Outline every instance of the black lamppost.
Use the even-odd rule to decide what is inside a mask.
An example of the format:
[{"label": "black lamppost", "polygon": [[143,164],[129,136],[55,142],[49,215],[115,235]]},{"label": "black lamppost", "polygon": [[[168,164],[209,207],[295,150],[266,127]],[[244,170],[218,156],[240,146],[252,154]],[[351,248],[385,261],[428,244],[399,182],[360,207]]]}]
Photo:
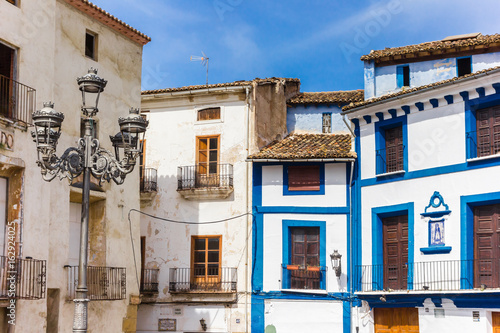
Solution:
[{"label": "black lamppost", "polygon": [[96,75],[98,70],[91,68],[86,75],[77,78],[79,88],[82,93],[82,103],[81,110],[84,117],[85,131],[83,136],[79,140],[78,147],[69,147],[59,159],[56,154],[56,146],[61,133],[61,128],[64,117],[63,113],[54,111],[52,102],[45,103],[43,108],[34,112],[32,116],[35,127],[31,134],[37,147],[38,155],[37,165],[41,167],[42,178],[47,181],[51,181],[56,177],[72,180],[83,173],[82,207],[78,281],[76,292],[73,332],[87,332],[88,295],[87,282],[87,262],[90,180],[91,174],[101,182],[113,180],[118,185],[123,183],[127,174],[131,173],[142,150],[142,141],[148,122],[139,115],[139,109],[131,108],[128,116],[118,118],[120,132],[114,136],[110,136],[115,152],[114,157],[112,152],[100,147],[99,142],[92,134],[94,123],[93,117],[98,113],[98,104],[100,94],[108,82]]}]

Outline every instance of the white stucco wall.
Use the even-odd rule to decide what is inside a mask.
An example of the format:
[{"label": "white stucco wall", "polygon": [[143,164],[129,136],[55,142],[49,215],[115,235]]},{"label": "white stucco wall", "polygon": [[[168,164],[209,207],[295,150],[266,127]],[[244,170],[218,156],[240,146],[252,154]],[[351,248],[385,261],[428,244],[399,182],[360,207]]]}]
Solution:
[{"label": "white stucco wall", "polygon": [[262,202],[263,206],[285,206],[308,207],[343,207],[347,206],[346,189],[346,163],[329,163],[325,165],[325,195],[283,195],[283,165],[262,166]]},{"label": "white stucco wall", "polygon": [[277,333],[314,332],[342,332],[343,328],[343,313],[342,302],[334,301],[297,301],[275,300],[265,300],[265,326],[274,326]]}]

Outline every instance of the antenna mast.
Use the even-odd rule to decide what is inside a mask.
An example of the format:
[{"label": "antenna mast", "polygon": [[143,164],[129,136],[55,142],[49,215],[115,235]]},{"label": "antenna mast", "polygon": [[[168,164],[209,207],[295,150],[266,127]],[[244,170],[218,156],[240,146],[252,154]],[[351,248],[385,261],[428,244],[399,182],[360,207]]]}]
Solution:
[{"label": "antenna mast", "polygon": [[206,84],[208,87],[208,75],[209,61],[209,57],[208,57],[203,53],[205,52],[201,52],[203,56],[192,56],[190,57],[190,61],[201,61],[202,66],[206,66]]}]

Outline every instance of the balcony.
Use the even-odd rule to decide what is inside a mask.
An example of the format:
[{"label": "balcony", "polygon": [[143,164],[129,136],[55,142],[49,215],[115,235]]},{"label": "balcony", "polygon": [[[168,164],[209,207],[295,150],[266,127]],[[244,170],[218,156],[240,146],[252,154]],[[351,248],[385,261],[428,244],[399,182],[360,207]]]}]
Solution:
[{"label": "balcony", "polygon": [[178,167],[178,186],[177,190],[185,199],[223,199],[228,197],[233,191],[233,166],[230,164],[220,164],[210,163],[209,166],[201,164],[190,166],[184,166]]},{"label": "balcony", "polygon": [[[16,259],[10,262],[6,256],[0,256],[0,299],[10,298],[13,294],[16,299],[36,300],[45,298],[46,288],[46,260],[38,260],[29,258],[25,259]],[[12,284],[13,280],[16,283]]]},{"label": "balcony", "polygon": [[141,279],[141,287],[140,292],[144,294],[153,294],[158,293],[158,281],[159,269],[144,269],[142,270]]},{"label": "balcony", "polygon": [[25,126],[32,123],[31,115],[34,110],[35,112],[36,102],[36,90],[10,78],[0,75],[0,116],[14,121],[19,122]]},{"label": "balcony", "polygon": [[[87,279],[88,297],[91,301],[100,300],[120,300],[126,298],[126,269],[117,267],[107,267],[87,266]],[[68,278],[68,291],[67,300],[73,300],[76,296],[76,291],[78,284],[78,266],[70,266],[68,265],[63,267],[67,270]]]},{"label": "balcony", "polygon": [[354,274],[354,279],[355,289],[360,292],[391,291],[451,291],[464,290],[478,288],[482,289],[489,288],[500,288],[500,259],[483,259],[479,260],[458,260],[425,262],[409,263],[401,266],[381,265],[368,265],[356,266]]},{"label": "balcony", "polygon": [[326,266],[310,266],[290,265],[282,264],[282,289],[307,290],[320,290],[325,289],[326,274],[327,268]]},{"label": "balcony", "polygon": [[140,181],[140,193],[141,203],[145,204],[149,202],[153,199],[157,192],[157,170],[153,168],[143,168]]},{"label": "balcony", "polygon": [[466,133],[467,144],[468,152],[468,158],[477,158],[489,156],[500,156],[500,141],[492,141],[489,135],[487,135],[479,139],[477,131],[471,131]]},{"label": "balcony", "polygon": [[214,268],[199,268],[195,269],[189,268],[170,268],[169,291],[171,293],[235,293],[237,288],[237,268],[219,267]]}]

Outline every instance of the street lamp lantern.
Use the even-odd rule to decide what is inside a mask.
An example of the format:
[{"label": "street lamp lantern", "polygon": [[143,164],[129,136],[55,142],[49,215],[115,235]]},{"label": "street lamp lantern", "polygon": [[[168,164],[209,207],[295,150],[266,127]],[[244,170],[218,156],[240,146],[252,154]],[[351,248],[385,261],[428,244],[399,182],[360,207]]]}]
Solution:
[{"label": "street lamp lantern", "polygon": [[45,102],[43,108],[34,112],[32,116],[35,127],[35,131],[32,132],[32,136],[37,146],[38,153],[42,155],[43,158],[47,159],[56,149],[58,139],[59,139],[62,123],[64,119],[64,114],[60,112],[56,112],[54,109],[54,104],[51,102]]},{"label": "street lamp lantern", "polygon": [[84,114],[92,116],[98,112],[98,105],[100,94],[104,89],[107,83],[107,81],[101,78],[97,74],[97,69],[90,68],[87,74],[81,77],[77,77],[77,82],[82,93],[82,105],[81,109]]},{"label": "street lamp lantern", "polygon": [[[131,173],[135,166],[137,158],[142,151],[142,144],[138,146],[138,141],[142,141],[148,122],[139,115],[139,109],[132,108],[128,116],[119,118],[120,132],[116,135],[110,137],[115,149],[115,154],[101,147],[98,140],[92,136],[94,121],[92,117],[97,114],[100,94],[108,82],[96,75],[98,70],[91,68],[87,74],[77,79],[79,88],[82,93],[82,103],[81,110],[84,116],[85,132],[78,142],[78,147],[69,147],[59,158],[56,154],[56,148],[64,118],[63,113],[54,111],[52,102],[44,103],[43,109],[35,111],[32,115],[35,129],[31,134],[37,147],[38,155],[37,163],[41,169],[42,178],[47,181],[52,181],[55,177],[73,179],[83,174],[82,204],[80,246],[78,277],[78,285],[76,291],[73,332],[87,332],[88,295],[87,278],[88,229],[90,201],[90,175],[99,179],[100,183],[113,181],[119,185],[123,183],[127,174]],[[125,151],[122,158],[119,153],[119,149]]]}]

